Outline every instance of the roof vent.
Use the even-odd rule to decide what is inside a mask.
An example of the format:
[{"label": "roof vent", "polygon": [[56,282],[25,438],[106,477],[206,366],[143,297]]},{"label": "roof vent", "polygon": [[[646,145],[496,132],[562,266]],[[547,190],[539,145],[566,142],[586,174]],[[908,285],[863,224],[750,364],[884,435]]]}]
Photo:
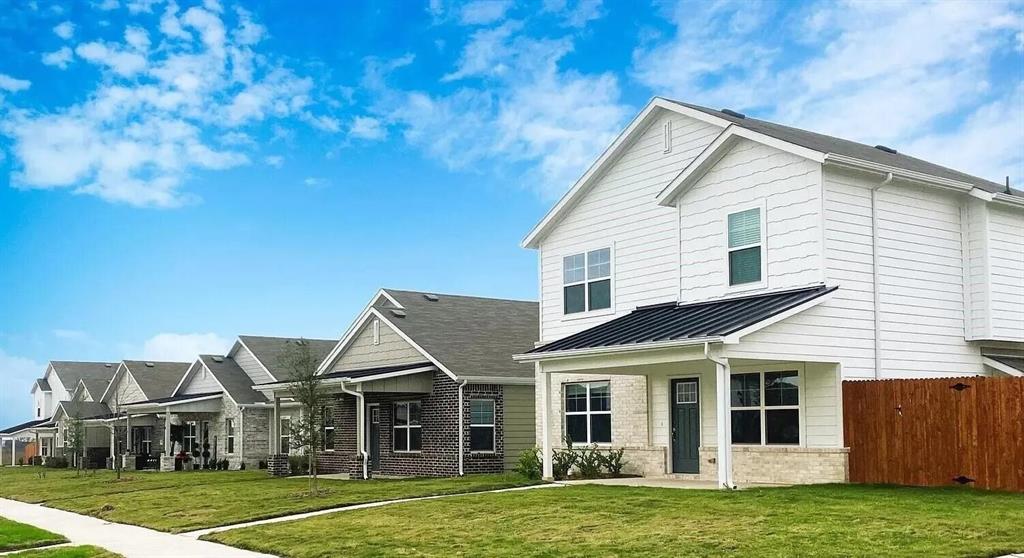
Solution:
[{"label": "roof vent", "polygon": [[111,368],[112,366],[112,364],[108,363],[107,362],[104,366],[107,368]]},{"label": "roof vent", "polygon": [[721,113],[740,119],[745,119],[745,114],[731,110],[732,109],[721,109]]},{"label": "roof vent", "polygon": [[219,356],[213,356],[212,359],[214,362],[221,363],[224,361],[223,357]]},{"label": "roof vent", "polygon": [[390,311],[392,315],[398,318],[403,318],[406,316],[406,312],[404,310],[396,309],[391,309]]},{"label": "roof vent", "polygon": [[155,366],[153,362],[147,362],[146,361],[145,366],[151,368]]},{"label": "roof vent", "polygon": [[433,294],[424,294],[423,297],[427,300],[432,302],[436,302],[440,299],[437,295]]},{"label": "roof vent", "polygon": [[898,154],[897,150],[883,145],[876,145],[875,148],[881,151],[892,154]]}]

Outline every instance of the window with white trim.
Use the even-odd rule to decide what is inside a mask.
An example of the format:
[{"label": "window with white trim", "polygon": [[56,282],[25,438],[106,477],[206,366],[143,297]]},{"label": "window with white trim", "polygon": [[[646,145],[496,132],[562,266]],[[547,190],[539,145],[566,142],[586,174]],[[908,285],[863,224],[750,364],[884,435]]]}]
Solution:
[{"label": "window with white trim", "polygon": [[575,444],[611,443],[611,415],[610,384],[607,380],[602,382],[572,383],[564,385],[565,435]]},{"label": "window with white trim", "polygon": [[730,388],[731,420],[732,424],[731,440],[735,444],[778,445],[798,445],[800,441],[800,377],[797,371],[737,373],[731,375]]},{"label": "window with white trim", "polygon": [[280,431],[279,439],[280,453],[285,454],[289,454],[291,449],[291,416],[285,416],[280,418]]},{"label": "window with white trim", "polygon": [[470,403],[470,450],[474,452],[495,452],[495,401],[488,399],[472,399]]},{"label": "window with white trim", "polygon": [[335,447],[335,431],[334,408],[326,406],[322,408],[322,422],[323,434],[322,439],[323,449],[326,451],[334,451]]},{"label": "window with white trim", "polygon": [[763,243],[761,221],[761,208],[753,208],[728,215],[728,273],[730,286],[762,282],[762,249]]},{"label": "window with white trim", "polygon": [[611,308],[611,251],[609,247],[563,257],[563,310],[565,315]]},{"label": "window with white trim", "polygon": [[227,417],[225,421],[226,453],[231,454],[235,453],[234,447],[235,443],[235,433],[233,419]]},{"label": "window with white trim", "polygon": [[183,426],[183,443],[182,448],[185,453],[189,454],[196,449],[198,449],[197,440],[197,436],[198,426],[196,421],[186,421]]},{"label": "window with white trim", "polygon": [[393,442],[394,452],[421,452],[422,440],[420,417],[421,407],[419,402],[397,402],[394,407]]}]

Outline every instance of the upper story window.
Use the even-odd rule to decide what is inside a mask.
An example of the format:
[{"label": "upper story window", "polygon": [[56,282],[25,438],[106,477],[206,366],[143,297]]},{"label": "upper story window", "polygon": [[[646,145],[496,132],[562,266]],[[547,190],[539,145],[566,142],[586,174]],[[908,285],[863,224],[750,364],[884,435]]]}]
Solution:
[{"label": "upper story window", "polygon": [[563,257],[563,303],[564,315],[611,308],[611,251],[609,247],[571,255]]},{"label": "upper story window", "polygon": [[762,282],[762,250],[763,244],[760,207],[728,214],[728,250],[729,282],[730,286],[758,283]]}]

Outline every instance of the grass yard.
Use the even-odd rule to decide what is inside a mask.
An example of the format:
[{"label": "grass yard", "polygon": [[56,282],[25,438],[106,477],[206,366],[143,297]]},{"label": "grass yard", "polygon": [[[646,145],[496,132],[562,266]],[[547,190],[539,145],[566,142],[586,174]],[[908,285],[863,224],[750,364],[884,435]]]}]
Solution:
[{"label": "grass yard", "polygon": [[518,475],[472,475],[450,479],[415,479],[359,481],[321,480],[320,485],[325,494],[316,498],[303,497],[309,482],[304,478],[271,479],[265,471],[220,472],[132,473],[129,480],[115,481],[112,472],[99,472],[93,477],[76,477],[73,471],[48,471],[45,480],[34,475],[38,469],[24,468],[15,473],[0,470],[0,496],[94,516],[109,521],[139,525],[165,531],[180,532],[360,503],[444,494],[475,492],[529,485],[535,483]]},{"label": "grass yard", "polygon": [[751,489],[733,492],[586,485],[408,503],[218,533],[203,537],[209,540],[293,558],[396,556],[515,556],[519,557],[594,556],[637,556],[675,558],[681,556],[993,556],[1024,550],[1024,495],[960,489],[936,489],[843,485]]},{"label": "grass yard", "polygon": [[33,548],[67,542],[64,537],[32,526],[0,518],[0,552]]},{"label": "grass yard", "polygon": [[14,558],[124,558],[119,555],[98,547],[85,545],[87,546],[80,546],[64,547],[49,549],[43,549],[18,553]]}]

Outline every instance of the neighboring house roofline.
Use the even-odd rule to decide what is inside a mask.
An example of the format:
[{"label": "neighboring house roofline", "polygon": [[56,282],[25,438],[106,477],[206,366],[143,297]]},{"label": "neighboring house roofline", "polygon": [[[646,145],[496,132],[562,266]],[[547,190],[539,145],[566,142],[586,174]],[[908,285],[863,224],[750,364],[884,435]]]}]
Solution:
[{"label": "neighboring house roofline", "polygon": [[206,372],[211,377],[212,377],[220,388],[222,393],[228,397],[232,402],[233,404],[238,405],[237,401],[233,398],[229,392],[213,372],[208,367],[203,360],[203,356],[213,356],[211,355],[200,355],[196,360],[179,382],[177,386],[172,393],[171,397],[179,396],[178,392],[185,383],[186,379],[190,378],[196,364],[199,364]]},{"label": "neighboring house roofline", "polygon": [[[273,380],[277,381],[278,379],[260,359],[256,353],[247,346],[242,338],[244,336],[239,335],[236,341],[236,345],[238,345],[245,349],[253,358],[257,363]],[[227,356],[233,356],[237,351],[233,345]]]},{"label": "neighboring house roofline", "polygon": [[139,389],[139,390],[148,400],[149,396],[145,392],[142,386],[136,379],[129,368],[123,360],[119,366],[114,376],[101,397],[100,402],[106,401],[107,394],[111,392],[109,391],[115,386],[122,367],[131,379]]},{"label": "neighboring house roofline", "polygon": [[347,347],[361,328],[364,320],[370,310],[381,297],[385,298],[399,309],[405,309],[399,302],[382,287],[371,298],[347,329],[333,349],[328,353],[318,367],[318,373],[323,373],[326,367],[338,358],[342,350]]}]

